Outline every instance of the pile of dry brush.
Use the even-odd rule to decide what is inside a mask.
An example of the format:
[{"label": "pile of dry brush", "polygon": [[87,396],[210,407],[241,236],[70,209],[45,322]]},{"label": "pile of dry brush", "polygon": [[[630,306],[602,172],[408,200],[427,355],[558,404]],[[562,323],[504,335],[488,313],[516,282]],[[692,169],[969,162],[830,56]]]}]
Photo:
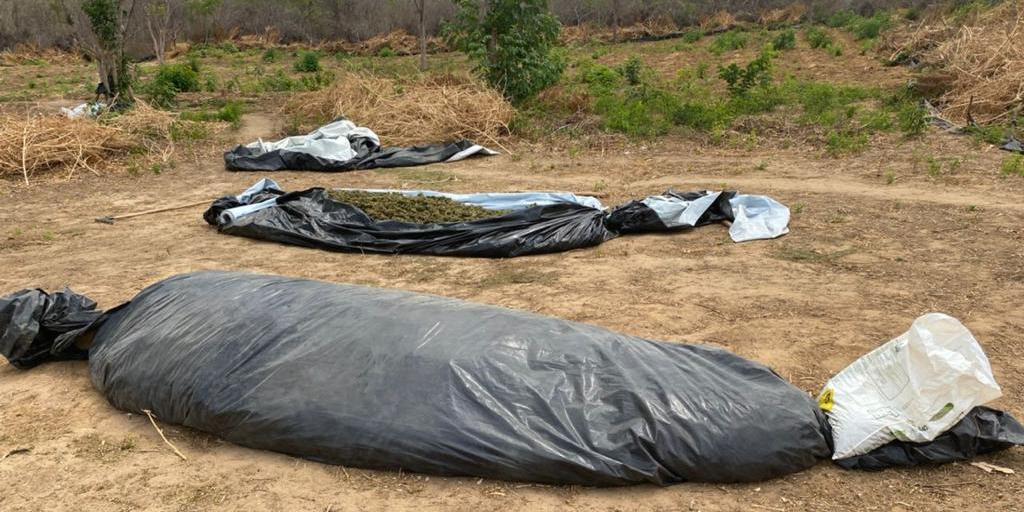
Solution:
[{"label": "pile of dry brush", "polygon": [[18,177],[26,183],[42,174],[70,178],[80,171],[99,174],[102,170],[117,166],[124,157],[136,153],[148,161],[168,161],[173,151],[172,127],[179,122],[174,114],[154,109],[140,102],[129,112],[118,115],[103,115],[100,120],[86,119],[69,119],[59,115],[0,116],[0,178]]},{"label": "pile of dry brush", "polygon": [[909,29],[892,33],[885,43],[885,49],[890,52],[890,60],[916,59],[926,66],[942,70],[925,78],[940,76],[944,82],[937,92],[943,116],[959,122],[975,122],[979,124],[1006,123],[1024,112],[1024,1],[1006,1],[992,8],[977,12],[964,19],[948,14],[937,13]]},{"label": "pile of dry brush", "polygon": [[0,52],[0,66],[12,66],[36,64],[41,62],[45,62],[49,64],[63,64],[76,62],[81,60],[81,55],[64,51],[56,48],[41,48],[37,46],[29,44],[19,44],[12,49]]},{"label": "pile of dry brush", "polygon": [[492,142],[501,147],[498,139],[508,134],[515,110],[501,94],[478,80],[467,75],[421,76],[399,80],[362,74],[347,74],[340,77],[334,86],[323,90],[295,95],[282,107],[297,132],[308,132],[339,117],[345,117],[359,125],[368,127],[378,134],[385,145],[396,146],[451,141],[466,138],[482,143]]}]

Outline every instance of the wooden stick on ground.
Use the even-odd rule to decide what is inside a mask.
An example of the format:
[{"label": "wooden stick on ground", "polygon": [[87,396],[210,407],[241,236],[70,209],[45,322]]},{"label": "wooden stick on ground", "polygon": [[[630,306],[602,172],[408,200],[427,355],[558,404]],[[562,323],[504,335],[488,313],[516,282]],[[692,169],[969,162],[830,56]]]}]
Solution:
[{"label": "wooden stick on ground", "polygon": [[125,214],[113,216],[99,217],[94,220],[97,222],[108,224],[113,224],[117,220],[139,216],[170,211],[204,205],[212,203],[214,199],[208,199],[186,204],[160,208]]},{"label": "wooden stick on ground", "polygon": [[181,458],[182,460],[187,462],[187,458],[167,439],[162,431],[156,423],[152,414],[150,410],[146,409],[142,411],[146,414],[150,421],[152,425],[165,443],[173,450],[175,454]]}]

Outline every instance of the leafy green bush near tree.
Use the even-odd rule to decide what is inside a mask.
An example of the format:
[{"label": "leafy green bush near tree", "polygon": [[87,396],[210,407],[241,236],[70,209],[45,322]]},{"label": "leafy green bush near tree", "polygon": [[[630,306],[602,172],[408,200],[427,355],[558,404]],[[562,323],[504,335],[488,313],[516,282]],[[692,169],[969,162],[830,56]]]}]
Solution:
[{"label": "leafy green bush near tree", "polygon": [[452,46],[467,54],[473,60],[476,72],[513,102],[522,102],[557,82],[565,68],[564,59],[557,47],[560,25],[548,9],[547,0],[456,0],[458,11],[453,21],[446,25],[445,37]]}]

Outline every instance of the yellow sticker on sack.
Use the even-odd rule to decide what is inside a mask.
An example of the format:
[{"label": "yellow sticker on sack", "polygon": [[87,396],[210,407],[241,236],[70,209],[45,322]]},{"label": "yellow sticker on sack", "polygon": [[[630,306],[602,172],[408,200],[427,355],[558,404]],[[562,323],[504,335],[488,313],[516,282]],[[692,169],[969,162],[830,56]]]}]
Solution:
[{"label": "yellow sticker on sack", "polygon": [[825,412],[829,412],[833,409],[834,405],[834,389],[826,389],[821,395],[818,400],[819,408]]}]

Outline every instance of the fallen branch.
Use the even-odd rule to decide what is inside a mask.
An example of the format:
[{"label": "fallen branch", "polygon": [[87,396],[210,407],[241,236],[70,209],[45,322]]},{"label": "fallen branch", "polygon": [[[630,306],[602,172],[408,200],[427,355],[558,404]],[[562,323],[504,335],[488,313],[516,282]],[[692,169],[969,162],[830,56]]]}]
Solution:
[{"label": "fallen branch", "polygon": [[162,431],[156,423],[152,414],[150,410],[145,409],[141,411],[146,414],[154,428],[162,439],[174,452],[178,456],[183,460],[187,462],[187,458],[179,451],[175,445],[174,445],[167,439]]}]

